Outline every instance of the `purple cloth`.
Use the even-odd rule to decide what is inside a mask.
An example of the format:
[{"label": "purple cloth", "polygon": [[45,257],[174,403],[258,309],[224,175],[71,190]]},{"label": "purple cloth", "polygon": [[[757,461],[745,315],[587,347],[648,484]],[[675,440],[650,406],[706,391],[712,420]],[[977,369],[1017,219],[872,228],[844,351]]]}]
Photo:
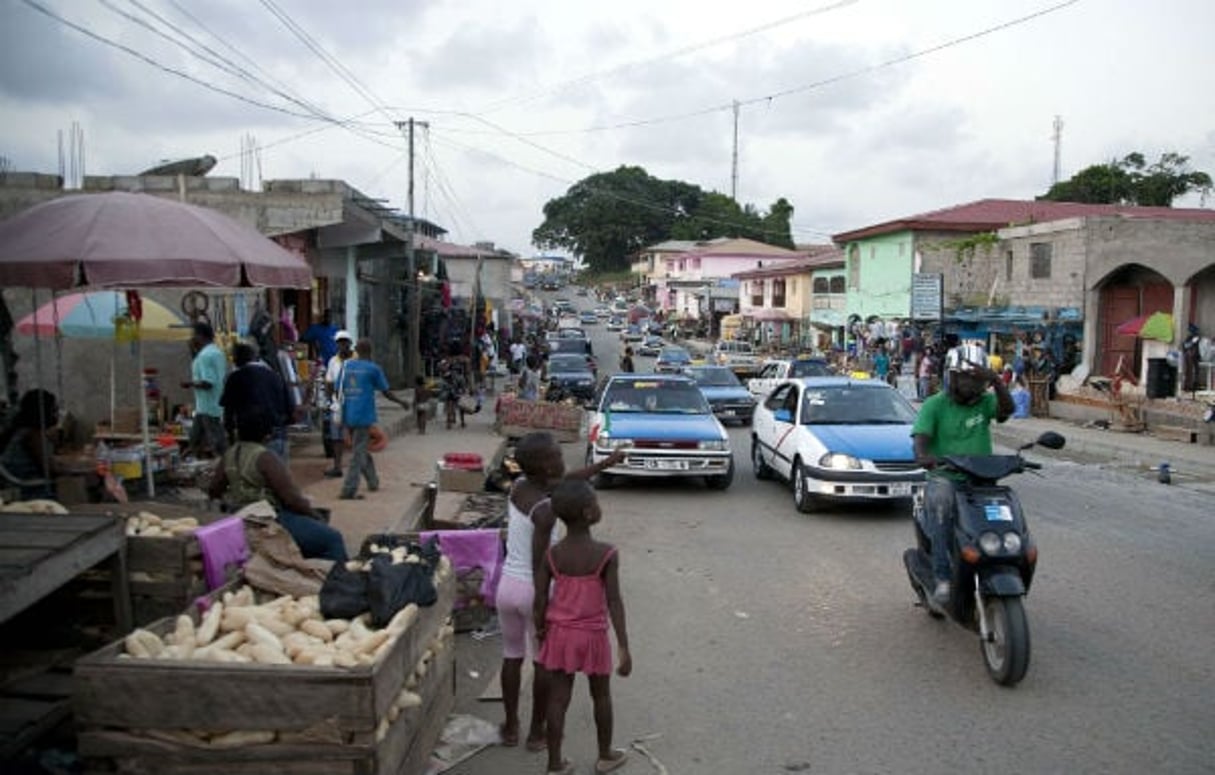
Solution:
[{"label": "purple cloth", "polygon": [[213,590],[227,584],[229,568],[241,568],[250,556],[245,536],[243,520],[239,517],[228,517],[195,529],[194,533],[198,540],[203,558],[204,571],[208,589]]},{"label": "purple cloth", "polygon": [[484,573],[480,592],[487,606],[494,607],[496,591],[505,555],[501,533],[498,528],[488,529],[444,530],[419,533],[419,543],[426,543],[432,536],[437,537],[440,550],[449,558],[456,574],[480,567]]}]

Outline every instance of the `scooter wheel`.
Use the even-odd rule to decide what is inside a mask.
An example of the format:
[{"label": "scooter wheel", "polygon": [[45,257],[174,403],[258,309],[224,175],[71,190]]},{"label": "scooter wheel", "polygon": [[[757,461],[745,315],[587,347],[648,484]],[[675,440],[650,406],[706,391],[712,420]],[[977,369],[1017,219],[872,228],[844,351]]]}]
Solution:
[{"label": "scooter wheel", "polygon": [[989,629],[989,637],[980,643],[983,656],[989,674],[996,683],[1005,686],[1013,686],[1023,679],[1027,671],[1030,658],[1030,638],[1027,620],[1021,598],[1014,597],[990,597],[985,602],[985,614]]}]

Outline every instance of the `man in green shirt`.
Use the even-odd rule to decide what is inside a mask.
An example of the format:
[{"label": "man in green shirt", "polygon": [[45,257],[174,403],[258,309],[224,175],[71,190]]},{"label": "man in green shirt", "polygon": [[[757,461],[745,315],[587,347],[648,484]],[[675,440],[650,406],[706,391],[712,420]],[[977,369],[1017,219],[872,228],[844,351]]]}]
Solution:
[{"label": "man in green shirt", "polygon": [[933,596],[935,602],[943,606],[948,603],[951,592],[951,571],[948,549],[956,518],[956,485],[966,479],[960,474],[938,466],[938,458],[949,455],[992,455],[990,424],[992,419],[1002,423],[1012,415],[1014,406],[1009,390],[997,373],[989,369],[985,349],[979,344],[963,344],[950,350],[946,358],[946,368],[949,372],[948,389],[924,400],[912,429],[917,462],[928,471],[924,495],[924,532],[932,542],[932,565],[937,582]]},{"label": "man in green shirt", "polygon": [[196,322],[193,327],[191,346],[195,353],[191,368],[191,380],[180,384],[184,388],[193,390],[195,400],[194,415],[189,437],[190,448],[197,457],[222,456],[228,444],[222,422],[223,411],[220,402],[228,370],[227,357],[214,341],[215,336],[212,326],[206,322]]}]

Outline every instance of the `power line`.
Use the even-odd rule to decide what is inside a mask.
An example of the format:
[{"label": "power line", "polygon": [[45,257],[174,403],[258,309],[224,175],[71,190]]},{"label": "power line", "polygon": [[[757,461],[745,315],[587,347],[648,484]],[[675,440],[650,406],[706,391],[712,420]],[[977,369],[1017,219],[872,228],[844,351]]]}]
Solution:
[{"label": "power line", "polygon": [[481,114],[494,112],[507,105],[517,103],[523,104],[533,101],[549,94],[565,91],[588,82],[653,65],[666,60],[676,58],[708,48],[761,33],[813,16],[824,14],[859,2],[859,0],[840,0],[829,5],[797,13],[745,30],[685,46],[650,58],[622,64],[550,86],[522,97],[507,98],[491,104],[476,112]]}]

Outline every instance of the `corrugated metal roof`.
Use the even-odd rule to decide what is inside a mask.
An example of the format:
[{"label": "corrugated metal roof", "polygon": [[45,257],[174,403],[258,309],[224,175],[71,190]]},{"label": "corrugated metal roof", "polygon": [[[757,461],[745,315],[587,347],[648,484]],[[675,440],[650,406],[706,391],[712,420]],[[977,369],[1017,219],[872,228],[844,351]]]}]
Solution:
[{"label": "corrugated metal roof", "polygon": [[1026,200],[985,199],[893,220],[834,235],[833,239],[837,244],[900,231],[949,231],[972,232],[990,231],[1010,226],[1047,222],[1076,217],[1107,216],[1185,221],[1215,221],[1215,210],[1190,208],[1149,207]]},{"label": "corrugated metal roof", "polygon": [[843,249],[832,246],[829,251],[817,251],[813,254],[755,269],[734,273],[730,277],[742,279],[754,279],[802,274],[808,271],[831,268],[841,268],[845,265]]}]

